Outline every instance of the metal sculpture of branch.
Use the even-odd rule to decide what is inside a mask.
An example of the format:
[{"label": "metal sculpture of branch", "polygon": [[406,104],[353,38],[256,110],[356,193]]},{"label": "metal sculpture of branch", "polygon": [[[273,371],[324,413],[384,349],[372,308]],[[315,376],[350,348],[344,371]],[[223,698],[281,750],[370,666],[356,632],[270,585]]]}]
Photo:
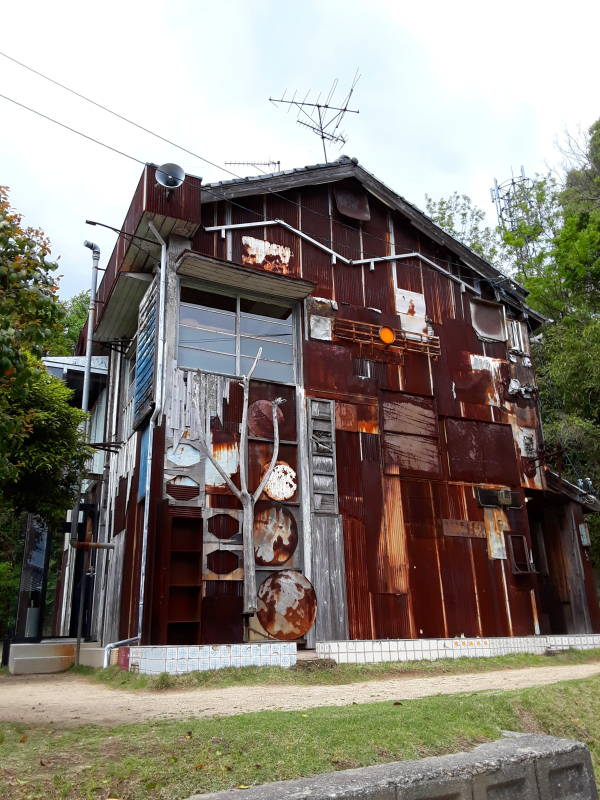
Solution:
[{"label": "metal sculpture of branch", "polygon": [[200,444],[207,458],[242,505],[243,517],[242,527],[244,564],[244,589],[243,608],[244,614],[254,615],[257,610],[257,595],[253,538],[254,508],[257,501],[266,487],[276,465],[279,452],[279,432],[278,407],[286,401],[281,397],[272,401],[272,419],[274,440],[271,461],[254,493],[248,490],[248,463],[247,456],[249,432],[248,427],[248,415],[250,380],[262,353],[262,348],[260,348],[247,375],[243,376],[240,384],[243,390],[243,407],[239,447],[240,479],[240,490],[234,483],[213,454],[208,442],[210,435],[210,419],[205,414],[206,433],[201,433]]}]

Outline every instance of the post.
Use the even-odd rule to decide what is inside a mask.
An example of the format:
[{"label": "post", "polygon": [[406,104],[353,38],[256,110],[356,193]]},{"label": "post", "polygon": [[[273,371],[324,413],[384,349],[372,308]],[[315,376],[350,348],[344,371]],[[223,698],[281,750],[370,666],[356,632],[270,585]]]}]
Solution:
[{"label": "post", "polygon": [[[81,409],[87,413],[89,409],[89,398],[91,378],[91,368],[95,319],[98,268],[100,256],[100,249],[98,245],[87,240],[83,244],[92,251],[92,274],[87,329],[85,364]],[[87,570],[90,562],[89,551],[82,558],[82,570],[80,586],[75,660],[75,664],[79,665],[83,622],[83,609],[85,597]],[[71,544],[73,547],[77,539],[77,532],[81,491],[81,486],[72,512],[71,527]],[[85,423],[86,439],[89,433],[89,416]]]}]

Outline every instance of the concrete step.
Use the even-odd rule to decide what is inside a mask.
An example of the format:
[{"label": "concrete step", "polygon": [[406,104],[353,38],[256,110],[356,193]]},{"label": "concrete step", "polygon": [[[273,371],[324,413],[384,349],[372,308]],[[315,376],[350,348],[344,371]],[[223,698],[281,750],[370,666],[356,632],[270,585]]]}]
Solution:
[{"label": "concrete step", "polygon": [[29,674],[58,672],[66,670],[74,663],[75,653],[75,642],[66,642],[58,640],[35,643],[15,643],[11,645],[9,657],[9,674]]}]

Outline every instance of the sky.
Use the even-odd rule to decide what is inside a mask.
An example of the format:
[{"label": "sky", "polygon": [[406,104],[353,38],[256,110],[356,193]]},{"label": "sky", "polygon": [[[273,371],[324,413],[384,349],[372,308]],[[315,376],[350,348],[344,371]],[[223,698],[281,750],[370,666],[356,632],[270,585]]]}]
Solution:
[{"label": "sky", "polygon": [[[229,161],[279,160],[283,170],[324,161],[319,138],[295,122],[295,115],[268,102],[269,96],[326,92],[337,77],[340,101],[358,69],[361,76],[352,101],[361,113],[345,116],[346,145],[329,150],[329,160],[348,154],[415,205],[424,208],[426,193],[436,199],[456,191],[469,195],[496,222],[489,187],[524,167],[529,176],[563,160],[556,147],[566,134],[585,130],[599,117],[597,35],[600,24],[600,5],[589,0],[565,2],[526,0],[491,3],[463,0],[410,3],[388,0],[212,0],[105,0],[101,3],[21,0],[3,7],[0,50],[220,166]],[[13,206],[22,213],[26,224],[42,228],[52,241],[52,256],[58,259],[63,299],[89,287],[91,258],[83,239],[94,239],[102,249],[101,267],[109,258],[116,235],[84,224],[87,218],[120,227],[142,170],[141,164],[96,145],[0,98],[0,184],[9,186]],[[175,162],[207,182],[229,178],[227,174],[97,109],[0,56],[0,92],[145,162]],[[252,174],[252,168],[228,167],[243,174]]]}]

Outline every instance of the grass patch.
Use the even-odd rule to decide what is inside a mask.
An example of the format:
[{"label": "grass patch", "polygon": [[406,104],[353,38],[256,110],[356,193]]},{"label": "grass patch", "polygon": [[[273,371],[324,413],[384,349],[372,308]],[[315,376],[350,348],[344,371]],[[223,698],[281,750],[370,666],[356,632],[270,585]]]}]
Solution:
[{"label": "grass patch", "polygon": [[0,750],[0,796],[5,800],[102,800],[111,797],[129,800],[176,800],[192,794],[249,785],[339,769],[455,751],[501,735],[501,729],[534,730],[588,741],[597,771],[600,767],[600,676],[583,680],[518,691],[437,696],[417,700],[313,709],[301,712],[263,712],[230,717],[124,725],[109,729],[91,726],[64,731],[49,727],[5,725]]},{"label": "grass patch", "polygon": [[181,675],[167,675],[149,676],[129,673],[116,666],[100,669],[82,666],[72,668],[73,672],[84,675],[116,688],[158,690],[194,688],[223,688],[231,686],[288,685],[331,685],[406,677],[420,677],[461,673],[471,673],[514,668],[567,665],[594,662],[600,660],[600,649],[583,651],[573,649],[550,655],[517,654],[499,657],[483,658],[442,659],[434,661],[395,662],[362,665],[336,664],[328,660],[308,662],[300,662],[293,668],[269,667],[247,667],[193,672]]}]

